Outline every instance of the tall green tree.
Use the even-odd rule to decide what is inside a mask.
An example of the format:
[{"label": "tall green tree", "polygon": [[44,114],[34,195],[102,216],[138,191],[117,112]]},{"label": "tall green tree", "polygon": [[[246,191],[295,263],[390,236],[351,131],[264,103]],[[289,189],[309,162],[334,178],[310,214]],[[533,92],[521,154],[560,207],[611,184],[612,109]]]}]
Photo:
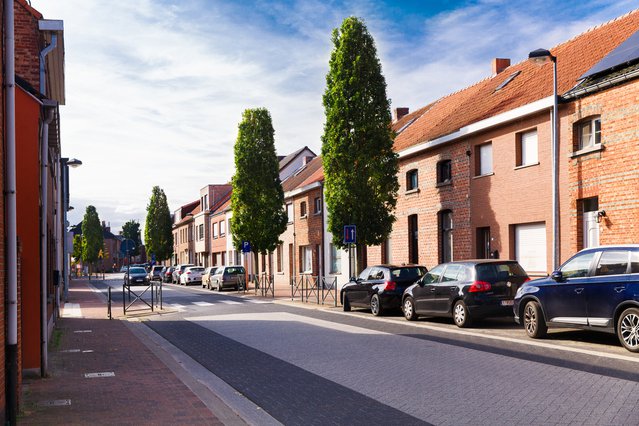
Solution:
[{"label": "tall green tree", "polygon": [[73,251],[72,256],[75,260],[77,262],[81,260],[82,258],[83,246],[83,242],[82,235],[80,234],[76,234],[73,238]]},{"label": "tall green tree", "polygon": [[122,235],[124,238],[132,240],[135,244],[135,248],[129,253],[133,256],[136,256],[140,254],[140,248],[142,244],[140,226],[140,222],[133,220],[129,220],[123,225],[122,230]]},{"label": "tall green tree", "polygon": [[96,208],[90,204],[86,209],[82,224],[82,260],[84,264],[93,265],[98,260],[98,256],[103,246],[103,231],[99,217]]},{"label": "tall green tree", "polygon": [[252,252],[263,254],[273,251],[279,243],[279,237],[286,229],[287,219],[284,207],[284,195],[279,175],[279,167],[274,144],[274,131],[270,114],[265,108],[245,109],[239,126],[238,134],[234,149],[236,172],[232,179],[233,189],[231,203],[233,214],[231,225],[234,246],[239,250],[243,241],[250,241]]},{"label": "tall green tree", "polygon": [[147,254],[154,254],[157,261],[163,261],[171,258],[173,253],[173,243],[172,224],[171,217],[166,196],[163,190],[158,186],[154,186],[152,192],[149,203],[147,206],[147,212],[144,235],[146,250]]},{"label": "tall green tree", "polygon": [[362,21],[354,16],[345,19],[340,27],[333,30],[332,39],[334,47],[330,56],[329,71],[326,77],[327,86],[323,98],[326,119],[322,139],[322,151],[325,180],[325,196],[328,213],[328,227],[333,236],[333,244],[343,248],[343,225],[357,225],[358,254],[363,253],[364,245],[378,245],[388,238],[395,220],[394,212],[399,186],[397,175],[399,170],[397,154],[393,150],[394,133],[391,128],[390,102],[386,94],[386,86],[373,38]]}]

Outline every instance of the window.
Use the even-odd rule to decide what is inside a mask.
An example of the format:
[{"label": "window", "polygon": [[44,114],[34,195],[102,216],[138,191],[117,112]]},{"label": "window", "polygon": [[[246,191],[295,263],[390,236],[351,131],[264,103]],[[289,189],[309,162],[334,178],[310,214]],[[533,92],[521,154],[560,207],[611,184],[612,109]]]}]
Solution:
[{"label": "window", "polygon": [[204,238],[204,224],[200,224],[198,227],[198,240],[203,240]]},{"label": "window", "polygon": [[614,275],[625,274],[627,271],[629,252],[625,250],[611,250],[602,252],[595,274],[599,276],[604,275]]},{"label": "window", "polygon": [[581,254],[574,257],[561,267],[561,271],[563,275],[563,278],[569,278],[586,277],[588,274],[591,262],[596,252],[595,251],[587,253]]},{"label": "window", "polygon": [[449,262],[452,261],[453,255],[453,236],[452,229],[453,231],[452,212],[450,211],[444,211],[440,213],[440,230],[441,252],[441,263]]},{"label": "window", "polygon": [[444,269],[444,265],[438,265],[425,274],[422,280],[423,285],[424,284],[430,284],[439,282],[440,276],[441,276]]},{"label": "window", "polygon": [[475,175],[478,176],[488,175],[493,173],[492,150],[492,143],[489,142],[475,147]]},{"label": "window", "polygon": [[452,164],[451,160],[444,160],[437,163],[437,183],[442,184],[449,183],[452,178]]},{"label": "window", "polygon": [[601,145],[601,121],[600,116],[596,116],[576,124],[577,129],[577,149],[580,150]]},{"label": "window", "polygon": [[462,265],[450,264],[446,269],[441,281],[444,282],[452,281],[456,281],[459,273],[464,268]]},{"label": "window", "polygon": [[406,174],[406,190],[409,191],[418,189],[418,170],[416,169],[411,169],[413,170],[409,170]]},{"label": "window", "polygon": [[320,214],[322,211],[322,204],[321,199],[320,197],[316,197],[314,200],[314,214]]},{"label": "window", "polygon": [[300,217],[304,218],[305,217],[307,216],[307,209],[306,202],[304,201],[300,203]]},{"label": "window", "polygon": [[282,272],[283,258],[283,248],[282,244],[279,244],[277,247],[277,272]]},{"label": "window", "polygon": [[517,142],[516,153],[517,157],[516,164],[518,166],[524,166],[538,164],[538,141],[537,130],[524,132],[517,135]]},{"label": "window", "polygon": [[213,228],[213,238],[218,238],[218,223],[216,222],[212,224]]},{"label": "window", "polygon": [[224,236],[226,232],[226,223],[223,219],[220,223],[219,221],[219,232],[220,236]]},{"label": "window", "polygon": [[409,262],[415,264],[419,263],[418,248],[418,220],[417,215],[410,215],[408,218],[408,234]]},{"label": "window", "polygon": [[311,273],[313,272],[312,261],[312,248],[309,246],[304,246],[306,247],[301,247],[301,254],[302,268],[301,268],[303,273]]},{"label": "window", "polygon": [[292,223],[294,218],[293,213],[293,204],[291,203],[287,204],[286,205],[286,211],[287,215],[288,223]]},{"label": "window", "polygon": [[330,273],[337,274],[341,273],[341,250],[338,249],[336,245],[330,244]]}]

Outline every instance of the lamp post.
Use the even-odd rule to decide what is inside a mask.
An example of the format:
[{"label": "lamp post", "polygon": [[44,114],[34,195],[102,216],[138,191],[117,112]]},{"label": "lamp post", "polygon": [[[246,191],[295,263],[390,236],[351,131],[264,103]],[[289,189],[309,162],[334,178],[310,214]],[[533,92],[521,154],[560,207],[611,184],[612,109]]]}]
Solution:
[{"label": "lamp post", "polygon": [[551,144],[552,168],[552,212],[553,220],[552,224],[553,228],[553,249],[552,258],[553,270],[557,270],[559,266],[560,252],[559,196],[558,192],[559,186],[559,157],[558,134],[558,104],[557,81],[557,58],[551,54],[551,52],[545,49],[538,49],[529,53],[529,60],[537,64],[542,65],[550,61],[553,65],[553,100]]},{"label": "lamp post", "polygon": [[68,224],[67,213],[74,208],[69,205],[69,167],[76,168],[82,165],[82,161],[74,158],[60,158],[63,183],[62,182],[63,197],[62,205],[63,217],[63,277],[64,301],[68,302],[69,278],[70,273],[69,268],[70,264],[69,253],[68,232],[69,222]]}]

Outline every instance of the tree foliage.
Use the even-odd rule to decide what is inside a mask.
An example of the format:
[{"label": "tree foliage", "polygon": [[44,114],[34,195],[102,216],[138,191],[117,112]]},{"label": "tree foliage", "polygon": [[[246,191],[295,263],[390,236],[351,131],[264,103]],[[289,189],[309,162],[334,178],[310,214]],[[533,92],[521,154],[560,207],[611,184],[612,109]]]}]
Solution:
[{"label": "tree foliage", "polygon": [[233,214],[231,225],[234,246],[239,249],[243,241],[249,241],[254,252],[264,254],[274,250],[279,242],[279,237],[286,229],[287,218],[284,208],[284,196],[279,175],[279,167],[274,144],[274,131],[270,114],[265,108],[245,110],[239,126],[238,134],[234,149],[235,155],[235,174],[232,180],[233,189],[231,203]]},{"label": "tree foliage", "polygon": [[140,226],[140,222],[133,220],[129,220],[123,225],[122,230],[122,234],[124,238],[132,240],[135,244],[134,249],[129,253],[133,256],[136,256],[140,254],[140,248],[142,244]]},{"label": "tree foliage", "polygon": [[81,260],[82,258],[83,246],[83,242],[82,235],[80,234],[76,234],[73,238],[73,251],[72,256],[75,260],[77,262]]},{"label": "tree foliage", "polygon": [[90,204],[86,209],[82,224],[82,260],[84,263],[91,264],[97,261],[100,250],[103,248],[103,232],[100,220],[96,208]]},{"label": "tree foliage", "polygon": [[173,253],[173,243],[172,224],[171,217],[166,196],[163,190],[158,186],[154,186],[152,190],[152,194],[147,208],[147,212],[144,235],[145,244],[147,253],[155,255],[156,260],[159,261],[170,259]]},{"label": "tree foliage", "polygon": [[357,243],[363,245],[379,245],[390,235],[395,218],[394,214],[399,186],[397,176],[399,168],[397,155],[393,150],[394,133],[391,128],[390,102],[386,95],[386,84],[383,76],[374,41],[363,22],[354,16],[344,20],[340,28],[333,29],[332,40],[334,45],[329,64],[330,68],[326,78],[327,85],[323,98],[326,118],[322,140],[322,151],[325,180],[325,196],[328,213],[328,227],[333,236],[333,244],[344,247],[342,237],[344,225],[353,224],[357,226]]}]

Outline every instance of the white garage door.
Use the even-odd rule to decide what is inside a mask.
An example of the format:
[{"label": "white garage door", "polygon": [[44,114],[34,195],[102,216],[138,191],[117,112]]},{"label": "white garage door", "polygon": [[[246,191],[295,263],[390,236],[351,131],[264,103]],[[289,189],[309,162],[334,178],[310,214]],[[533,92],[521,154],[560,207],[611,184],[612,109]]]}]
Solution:
[{"label": "white garage door", "polygon": [[532,224],[518,225],[515,226],[515,241],[516,259],[528,274],[538,272],[546,273],[547,266],[546,253],[546,233],[545,222]]}]

